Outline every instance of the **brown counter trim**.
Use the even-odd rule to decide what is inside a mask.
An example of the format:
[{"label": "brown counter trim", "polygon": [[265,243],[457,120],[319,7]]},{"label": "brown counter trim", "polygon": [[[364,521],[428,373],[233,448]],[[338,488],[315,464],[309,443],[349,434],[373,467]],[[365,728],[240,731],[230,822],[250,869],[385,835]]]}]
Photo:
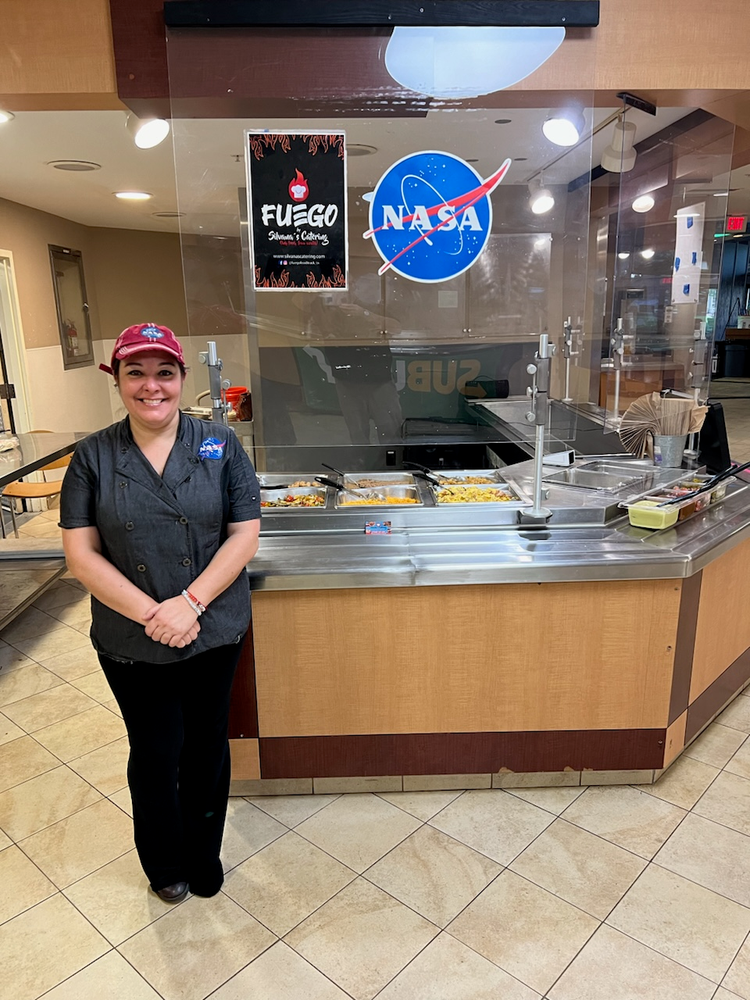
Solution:
[{"label": "brown counter trim", "polygon": [[260,778],[355,777],[398,775],[470,774],[496,772],[505,769],[516,772],[604,770],[636,770],[663,767],[665,729],[627,729],[623,730],[484,733],[444,733],[260,738]]},{"label": "brown counter trim", "polygon": [[742,687],[750,677],[750,648],[743,653],[689,706],[686,725],[685,742],[688,743]]},{"label": "brown counter trim", "polygon": [[259,731],[252,624],[252,621],[246,635],[232,687],[229,717],[229,739],[258,738]]},{"label": "brown counter trim", "polygon": [[683,580],[678,620],[668,721],[669,726],[688,708],[692,675],[693,659],[703,572],[698,573]]}]

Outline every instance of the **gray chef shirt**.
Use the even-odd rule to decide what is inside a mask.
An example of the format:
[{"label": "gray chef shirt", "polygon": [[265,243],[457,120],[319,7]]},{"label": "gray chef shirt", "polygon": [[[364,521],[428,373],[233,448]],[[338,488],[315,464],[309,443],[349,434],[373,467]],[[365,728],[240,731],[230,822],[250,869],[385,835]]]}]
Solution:
[{"label": "gray chef shirt", "polygon": [[[159,603],[180,594],[204,570],[226,538],[228,524],[261,518],[260,488],[252,465],[233,431],[225,425],[198,420],[181,412],[177,437],[161,477],[133,441],[128,418],[90,436],[78,444],[62,485],[60,526],[64,528],[97,527],[101,539],[102,554],[133,583]],[[112,610],[92,596],[91,639],[96,650],[119,660],[163,663],[178,661],[218,646],[238,641],[247,629],[250,617],[249,583],[244,569],[233,583],[212,602],[200,621],[200,632],[193,642],[181,650],[157,643],[145,634],[144,626]]]}]

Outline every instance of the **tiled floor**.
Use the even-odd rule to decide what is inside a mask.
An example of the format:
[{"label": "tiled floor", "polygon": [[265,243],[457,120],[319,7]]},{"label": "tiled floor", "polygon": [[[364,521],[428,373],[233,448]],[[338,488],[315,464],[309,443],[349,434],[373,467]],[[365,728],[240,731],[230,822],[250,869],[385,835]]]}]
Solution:
[{"label": "tiled floor", "polygon": [[125,770],[127,746],[123,725],[87,640],[88,598],[73,579],[62,580],[0,636],[0,1000],[203,1000],[371,1000],[679,1000],[750,1000],[750,696],[741,695],[655,786],[453,791],[231,799],[223,854],[227,877],[223,891],[212,900],[193,897],[171,908],[149,892],[133,848]]}]

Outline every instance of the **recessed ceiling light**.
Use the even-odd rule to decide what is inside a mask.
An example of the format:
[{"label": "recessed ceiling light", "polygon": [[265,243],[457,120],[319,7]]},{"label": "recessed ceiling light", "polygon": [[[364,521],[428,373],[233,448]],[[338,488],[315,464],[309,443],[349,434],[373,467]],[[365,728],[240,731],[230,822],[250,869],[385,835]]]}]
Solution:
[{"label": "recessed ceiling light", "polygon": [[15,115],[8,111],[4,110],[0,110],[0,124],[6,123],[14,119]]},{"label": "recessed ceiling light", "polygon": [[632,203],[632,209],[636,212],[641,213],[645,213],[651,210],[655,204],[654,198],[649,194],[644,194],[634,199]]},{"label": "recessed ceiling light", "polygon": [[153,196],[149,193],[140,191],[122,191],[114,193],[116,197],[122,200],[143,201],[148,200]]},{"label": "recessed ceiling light", "polygon": [[377,148],[371,145],[354,143],[346,145],[346,151],[349,156],[356,157],[371,155],[377,152]]},{"label": "recessed ceiling light", "polygon": [[48,161],[48,165],[59,170],[74,172],[87,172],[101,169],[101,165],[92,161],[74,160],[57,160],[53,161]]},{"label": "recessed ceiling light", "polygon": [[513,162],[524,162],[528,160],[528,158],[526,157],[517,157],[513,159]]},{"label": "recessed ceiling light", "polygon": [[500,119],[495,120],[495,124],[497,124],[502,125],[511,123],[512,119],[502,118]]},{"label": "recessed ceiling light", "polygon": [[470,163],[475,163],[479,162],[479,158],[467,158],[466,157],[465,162]]},{"label": "recessed ceiling light", "polygon": [[158,212],[151,213],[154,217],[167,219],[184,217],[185,213],[174,211],[164,211]]},{"label": "recessed ceiling light", "polygon": [[628,259],[630,255],[629,251],[628,253],[623,251],[618,253],[618,258],[624,260]]},{"label": "recessed ceiling light", "polygon": [[648,248],[641,251],[641,255],[644,259],[648,260],[652,259],[655,255],[655,250],[651,248]]},{"label": "recessed ceiling light", "polygon": [[715,197],[728,197],[729,192],[725,191],[720,191],[722,192],[714,192],[713,195]]}]

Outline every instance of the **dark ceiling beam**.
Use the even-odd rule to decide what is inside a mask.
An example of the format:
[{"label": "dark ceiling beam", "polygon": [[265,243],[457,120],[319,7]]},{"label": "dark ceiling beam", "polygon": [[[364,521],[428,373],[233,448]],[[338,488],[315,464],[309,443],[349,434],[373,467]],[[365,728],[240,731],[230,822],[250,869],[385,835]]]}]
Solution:
[{"label": "dark ceiling beam", "polygon": [[170,28],[205,27],[223,28],[246,27],[346,27],[442,26],[499,27],[533,26],[594,27],[599,24],[599,0],[346,0],[198,0],[169,0],[164,5],[165,24]]}]

